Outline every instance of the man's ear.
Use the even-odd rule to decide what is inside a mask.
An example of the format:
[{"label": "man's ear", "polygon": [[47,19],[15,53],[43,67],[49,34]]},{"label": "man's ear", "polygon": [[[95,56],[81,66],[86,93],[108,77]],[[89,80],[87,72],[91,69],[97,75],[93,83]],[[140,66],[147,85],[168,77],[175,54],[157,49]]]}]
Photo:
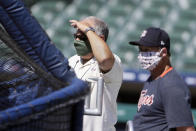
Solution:
[{"label": "man's ear", "polygon": [[99,35],[101,39],[103,39],[105,42],[105,38],[104,35]]},{"label": "man's ear", "polygon": [[164,57],[168,55],[167,49],[165,47],[161,49],[160,56]]}]

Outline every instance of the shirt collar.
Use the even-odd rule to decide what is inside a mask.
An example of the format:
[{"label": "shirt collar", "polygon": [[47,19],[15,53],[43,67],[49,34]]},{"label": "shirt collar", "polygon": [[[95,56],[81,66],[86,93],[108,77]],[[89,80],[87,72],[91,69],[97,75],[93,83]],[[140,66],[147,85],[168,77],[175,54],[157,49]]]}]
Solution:
[{"label": "shirt collar", "polygon": [[95,63],[96,59],[95,57],[92,58],[84,64],[82,64],[82,58],[81,60],[80,56],[78,60],[83,67],[86,66],[90,65]]},{"label": "shirt collar", "polygon": [[174,68],[172,67],[170,67],[170,68],[163,72],[160,76],[162,78],[163,77]]}]

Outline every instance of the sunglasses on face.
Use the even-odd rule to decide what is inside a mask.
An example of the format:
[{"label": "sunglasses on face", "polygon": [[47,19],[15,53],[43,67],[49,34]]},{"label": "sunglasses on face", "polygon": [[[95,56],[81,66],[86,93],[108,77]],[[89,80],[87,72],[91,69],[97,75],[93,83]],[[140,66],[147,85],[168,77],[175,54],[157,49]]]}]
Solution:
[{"label": "sunglasses on face", "polygon": [[86,35],[84,33],[80,32],[77,32],[73,34],[75,39],[77,39],[77,38],[84,41],[88,39]]}]

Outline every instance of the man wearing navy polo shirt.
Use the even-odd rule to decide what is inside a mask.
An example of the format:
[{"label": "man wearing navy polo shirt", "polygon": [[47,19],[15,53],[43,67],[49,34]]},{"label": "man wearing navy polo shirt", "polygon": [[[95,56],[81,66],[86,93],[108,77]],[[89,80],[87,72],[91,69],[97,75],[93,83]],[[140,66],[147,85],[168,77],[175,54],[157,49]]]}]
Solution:
[{"label": "man wearing navy polo shirt", "polygon": [[170,39],[167,33],[163,30],[159,28],[151,27],[145,30],[144,30],[141,36],[139,41],[133,41],[128,43],[132,45],[137,45],[139,48],[139,52],[138,59],[140,63],[142,68],[150,71],[151,75],[146,82],[140,95],[140,100],[139,98],[137,113],[134,118],[133,123],[134,131],[169,131],[173,130],[182,131],[195,131],[193,121],[190,102],[191,98],[190,92],[188,88],[185,83],[173,68],[170,63]]}]

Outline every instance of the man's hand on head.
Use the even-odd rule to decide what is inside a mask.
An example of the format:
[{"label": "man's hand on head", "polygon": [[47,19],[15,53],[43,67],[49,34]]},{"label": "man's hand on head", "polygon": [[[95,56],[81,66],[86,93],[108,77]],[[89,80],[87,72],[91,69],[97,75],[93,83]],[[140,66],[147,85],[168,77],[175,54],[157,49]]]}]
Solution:
[{"label": "man's hand on head", "polygon": [[73,27],[78,29],[84,33],[85,31],[89,26],[76,20],[70,20],[69,22],[71,23],[71,27],[72,25]]}]

